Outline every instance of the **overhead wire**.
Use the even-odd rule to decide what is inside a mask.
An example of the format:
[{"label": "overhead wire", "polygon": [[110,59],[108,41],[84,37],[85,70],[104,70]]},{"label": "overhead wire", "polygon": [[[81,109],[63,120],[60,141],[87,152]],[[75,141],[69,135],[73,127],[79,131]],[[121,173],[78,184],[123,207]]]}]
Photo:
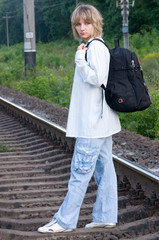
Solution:
[{"label": "overhead wire", "polygon": [[0,5],[3,4],[9,5],[7,4],[11,2],[12,3],[16,2],[15,3],[19,2],[17,1],[21,2],[21,0],[1,0]]},{"label": "overhead wire", "polygon": [[[47,5],[37,6],[38,3],[43,3],[47,1],[45,0],[34,0],[34,5],[36,9],[44,9],[58,7],[65,4],[70,3],[72,3],[76,1],[74,0],[66,0],[61,2],[53,0],[48,0],[47,3],[50,3],[48,2],[53,3],[53,2],[55,3],[51,5]],[[0,5],[1,6],[5,6],[5,7],[10,3],[18,3],[18,1],[20,1],[22,4],[22,0],[5,0],[1,0]],[[14,15],[13,17],[15,17],[16,14],[20,12],[18,10],[16,11],[5,11],[5,13],[11,14],[15,14]],[[24,3],[24,11],[27,11],[25,5]],[[28,26],[29,28],[30,30],[30,26]],[[1,19],[0,19],[1,21],[3,20]]]},{"label": "overhead wire", "polygon": [[[69,0],[71,1],[66,0],[66,1],[59,3],[59,2],[52,5],[50,5],[44,6],[46,5],[42,6],[38,7],[40,6],[36,6],[37,3],[39,2],[35,3],[35,5],[36,8],[40,8],[44,9],[48,8],[52,7],[51,8],[60,6],[65,4],[68,3],[74,2],[74,0]],[[42,1],[44,0],[39,0]]]},{"label": "overhead wire", "polygon": [[[62,2],[51,0],[47,0],[51,2],[49,3],[51,3],[55,2],[54,3],[53,5],[40,6],[40,8],[42,8],[45,9],[43,8],[57,7],[61,5],[65,5],[63,4],[74,2],[74,0],[70,0],[62,1]],[[22,0],[1,0],[0,5],[6,6],[7,5],[10,3],[18,3],[18,1],[22,2],[20,1]],[[37,7],[36,5],[41,2],[43,2],[43,3],[47,1],[45,0],[34,0],[35,7]]]}]

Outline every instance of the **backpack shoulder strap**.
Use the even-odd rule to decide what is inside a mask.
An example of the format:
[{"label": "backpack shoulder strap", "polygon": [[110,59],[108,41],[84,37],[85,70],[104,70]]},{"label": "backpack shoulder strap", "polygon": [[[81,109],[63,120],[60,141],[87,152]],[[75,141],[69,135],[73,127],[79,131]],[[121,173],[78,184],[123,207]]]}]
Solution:
[{"label": "backpack shoulder strap", "polygon": [[98,38],[95,38],[93,39],[85,45],[87,46],[85,47],[88,47],[91,42],[95,40],[102,42],[105,46],[109,49],[108,45],[102,40]]},{"label": "backpack shoulder strap", "polygon": [[[102,40],[98,38],[94,38],[96,39],[93,39],[85,45],[87,46],[85,47],[88,47],[92,41],[96,40],[99,41],[105,45],[108,49],[110,52],[110,50],[106,43]],[[87,62],[87,52],[86,50],[85,59]]]}]

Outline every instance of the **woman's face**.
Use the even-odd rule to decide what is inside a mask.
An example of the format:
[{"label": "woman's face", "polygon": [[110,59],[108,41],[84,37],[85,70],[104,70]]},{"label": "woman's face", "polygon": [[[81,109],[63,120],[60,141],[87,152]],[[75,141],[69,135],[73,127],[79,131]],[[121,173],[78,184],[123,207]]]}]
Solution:
[{"label": "woman's face", "polygon": [[86,43],[93,35],[93,29],[94,29],[92,24],[88,21],[82,19],[84,18],[80,17],[80,19],[76,25],[75,28],[77,32],[81,39],[83,39]]}]

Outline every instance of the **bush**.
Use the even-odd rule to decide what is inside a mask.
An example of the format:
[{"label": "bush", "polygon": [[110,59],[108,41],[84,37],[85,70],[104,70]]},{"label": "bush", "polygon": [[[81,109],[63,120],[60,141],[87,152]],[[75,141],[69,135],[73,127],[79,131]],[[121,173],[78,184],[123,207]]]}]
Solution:
[{"label": "bush", "polygon": [[151,95],[152,105],[147,109],[146,110],[133,113],[121,113],[119,114],[122,126],[122,127],[134,132],[135,132],[144,136],[147,136],[153,139],[159,139],[159,95],[159,89],[158,91],[152,92],[151,91]]},{"label": "bush", "polygon": [[16,81],[24,77],[24,68],[23,53],[22,44],[18,44],[13,47],[7,48],[9,47],[3,46],[0,49],[0,84],[7,86],[12,88]]},{"label": "bush", "polygon": [[18,82],[15,86],[16,90],[24,92],[32,96],[34,96],[52,103],[59,105],[59,106],[68,107],[69,105],[70,98],[72,85],[72,72],[70,71],[69,75],[65,75],[63,80],[60,79],[55,77],[55,75],[51,73],[50,75],[45,76],[29,77],[27,80]]},{"label": "bush", "polygon": [[157,87],[159,84],[159,52],[152,52],[154,53],[150,53],[146,55],[145,55],[144,59],[143,57],[142,65],[144,72],[144,77],[147,82],[150,82],[156,85]]},{"label": "bush", "polygon": [[155,52],[159,52],[159,41],[158,34],[159,36],[159,31],[155,29],[153,29],[149,32],[145,30],[144,30],[139,33],[135,33],[137,34],[130,35],[130,42],[131,50],[135,51],[139,58],[141,59],[146,55],[149,53]]}]

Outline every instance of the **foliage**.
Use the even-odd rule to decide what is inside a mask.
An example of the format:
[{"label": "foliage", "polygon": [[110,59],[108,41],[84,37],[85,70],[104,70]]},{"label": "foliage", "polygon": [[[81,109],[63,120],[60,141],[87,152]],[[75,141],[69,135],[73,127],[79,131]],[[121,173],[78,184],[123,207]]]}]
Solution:
[{"label": "foliage", "polygon": [[60,42],[53,42],[46,44],[41,43],[37,44],[37,54],[36,58],[37,64],[36,68],[32,71],[24,72],[24,65],[22,44],[18,44],[13,47],[8,48],[4,46],[0,48],[0,84],[31,95],[59,105],[61,106],[68,107],[70,99],[70,96],[74,71],[74,54],[77,44],[73,41],[68,41],[64,42],[62,41]]},{"label": "foliage", "polygon": [[[0,0],[0,84],[29,94],[64,107],[68,107],[70,98],[74,67],[74,53],[78,43],[72,40],[72,36],[70,16],[75,7],[76,1],[72,0],[47,0],[43,1],[39,0],[34,0],[35,4],[35,21],[37,45],[36,60],[37,64],[35,70],[25,73],[24,69],[23,50],[23,44],[15,44],[23,41],[23,1],[19,0]],[[159,1],[155,0],[141,0],[135,2],[135,7],[130,7],[129,23],[130,37],[130,42],[131,50],[135,51],[141,62],[144,72],[144,77],[152,95],[152,106],[145,111],[129,114],[120,114],[121,121],[123,126],[128,129],[155,139],[159,139],[159,94],[158,90],[159,82],[159,19]],[[86,4],[93,4],[102,13],[104,24],[103,35],[106,42],[111,49],[114,46],[113,39],[116,38],[122,39],[121,29],[122,23],[121,11],[120,7],[116,8],[116,1],[102,0],[88,0]],[[7,12],[9,17],[9,36],[10,44],[15,46],[8,48],[3,45],[6,44],[6,20]],[[120,41],[121,47],[124,42]]]},{"label": "foliage", "polygon": [[5,86],[11,87],[11,83],[19,79],[24,75],[23,58],[23,48],[22,44],[18,44],[12,48],[8,49],[6,46],[1,46],[0,51],[0,84],[5,84]]},{"label": "foliage", "polygon": [[121,12],[120,8],[116,8],[116,1],[113,1],[105,0],[102,6],[100,3],[99,7],[100,6],[99,10],[100,10],[103,16],[104,20],[104,26],[103,31],[104,29],[104,35],[106,38],[106,39],[111,37],[111,38],[115,39],[116,38],[120,39],[122,34],[121,30],[122,22]]},{"label": "foliage", "polygon": [[147,136],[153,139],[159,139],[159,90],[155,91],[153,91],[149,94],[151,95],[152,104],[149,108],[145,110],[140,112],[130,113],[121,113],[119,114],[120,116],[121,123],[123,127],[129,130],[145,136]]},{"label": "foliage", "polygon": [[145,56],[143,60],[143,65],[142,65],[144,70],[145,76],[145,80],[149,83],[153,84],[154,87],[158,88],[159,86],[159,52],[152,52],[154,53],[150,53]]},{"label": "foliage", "polygon": [[139,58],[143,69],[144,74],[144,78],[147,84],[147,85],[151,87],[151,89],[158,89],[159,85],[159,37],[158,39],[159,32],[157,29],[153,29],[149,32],[145,31],[145,30],[140,33],[137,33],[133,35],[130,35],[130,42],[131,50],[135,52]]},{"label": "foliage", "polygon": [[71,91],[72,87],[70,83],[71,83],[72,79],[72,74],[71,71],[69,75],[65,75],[63,80],[55,78],[55,74],[50,74],[47,76],[42,75],[44,76],[31,77],[29,78],[25,81],[21,81],[16,83],[16,90],[22,91],[32,96],[34,96],[47,101],[61,106],[66,107],[69,105]]},{"label": "foliage", "polygon": [[158,36],[159,34],[159,30],[158,30],[154,28],[150,31],[142,30],[141,32],[131,35],[130,36],[130,42],[131,50],[134,50],[140,58],[141,60],[146,54],[154,52],[159,52],[159,40]]},{"label": "foliage", "polygon": [[139,1],[135,1],[135,5],[134,8],[130,8],[130,17],[129,26],[131,34],[134,33],[140,32],[143,30],[148,30],[148,31],[154,28],[158,29],[159,31],[159,18],[157,17],[159,14],[159,1],[155,0],[147,1],[149,0],[141,0]]},{"label": "foliage", "polygon": [[1,0],[0,5],[0,36],[1,36],[0,40],[0,44],[6,44],[7,40],[6,34],[7,36],[6,29],[6,19],[8,13],[8,20],[9,38],[9,44],[12,45],[23,41],[23,1],[19,0],[14,0],[16,1],[10,0],[11,1],[5,0]]},{"label": "foliage", "polygon": [[[60,41],[56,41],[45,44],[39,42],[37,45],[36,61],[37,63],[36,68],[32,71],[24,72],[23,48],[23,44],[18,44],[9,48],[1,45],[0,52],[0,84],[11,88],[18,91],[22,91],[30,95],[35,96],[46,101],[65,107],[69,107],[70,96],[71,92],[74,70],[75,65],[74,60],[74,56],[78,43],[72,40]],[[159,93],[158,89],[159,77],[158,71],[159,67],[159,50],[157,53],[157,41],[153,41],[154,35],[158,33],[157,29],[149,33],[145,32],[142,36],[145,43],[141,48],[135,48],[136,40],[133,40],[139,35],[131,36],[131,48],[136,51],[139,56],[143,66],[145,79],[150,91],[152,99],[152,106],[141,112],[125,114],[120,114],[121,123],[123,127],[154,139],[159,139]],[[112,41],[107,41],[108,45],[112,46]],[[153,52],[152,49],[156,49],[156,52]]]},{"label": "foliage", "polygon": [[5,144],[6,143],[2,141],[1,143],[0,141],[0,152],[13,152],[13,149],[12,149]]},{"label": "foliage", "polygon": [[[36,36],[37,42],[48,42],[63,38],[68,39],[72,38],[70,16],[76,5],[76,0],[34,0],[35,6],[35,20]],[[8,12],[9,34],[10,45],[12,45],[23,41],[23,0],[0,0],[0,44],[6,44],[6,15]],[[141,0],[139,1],[135,1],[135,7],[130,7],[129,24],[130,34],[139,33],[145,30],[150,31],[155,28],[159,30],[159,18],[157,17],[159,14],[159,1],[153,0],[149,1]],[[104,35],[106,39],[113,38],[121,38],[122,33],[121,32],[122,20],[120,7],[116,8],[116,1],[104,0],[89,0],[85,3],[94,5],[102,14],[104,22]]]}]

